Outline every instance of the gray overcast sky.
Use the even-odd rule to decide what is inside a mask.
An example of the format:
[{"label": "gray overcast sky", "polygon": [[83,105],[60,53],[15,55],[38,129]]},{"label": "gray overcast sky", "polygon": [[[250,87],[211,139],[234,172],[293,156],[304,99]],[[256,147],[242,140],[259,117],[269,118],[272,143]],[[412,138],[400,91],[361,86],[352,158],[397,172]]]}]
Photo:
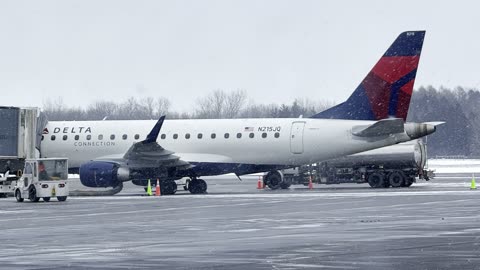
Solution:
[{"label": "gray overcast sky", "polygon": [[195,99],[215,89],[233,90],[244,89],[259,103],[275,103],[290,102],[296,97],[340,102],[346,99],[399,33],[408,30],[428,30],[415,86],[426,85],[453,87],[457,85],[480,88],[480,18],[480,5],[478,1],[426,1],[410,0],[388,1],[283,1],[279,0],[199,1],[86,1],[44,1],[0,0],[0,77],[1,105],[41,106],[44,100],[61,96],[66,104],[84,106],[98,99],[122,101],[131,96],[164,96],[170,99],[174,110],[187,111],[195,104]]}]

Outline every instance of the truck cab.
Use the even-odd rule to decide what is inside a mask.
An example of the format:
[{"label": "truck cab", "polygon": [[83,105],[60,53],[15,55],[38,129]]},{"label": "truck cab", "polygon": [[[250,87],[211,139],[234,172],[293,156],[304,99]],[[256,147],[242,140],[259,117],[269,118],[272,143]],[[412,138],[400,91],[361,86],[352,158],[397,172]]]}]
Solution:
[{"label": "truck cab", "polygon": [[56,197],[58,201],[65,201],[69,193],[67,182],[68,178],[68,160],[65,158],[41,158],[37,159],[30,159],[25,161],[25,166],[23,172],[14,189],[14,192],[17,202],[23,202],[25,198],[33,202],[38,202],[41,198],[46,202],[50,201],[51,197]]}]

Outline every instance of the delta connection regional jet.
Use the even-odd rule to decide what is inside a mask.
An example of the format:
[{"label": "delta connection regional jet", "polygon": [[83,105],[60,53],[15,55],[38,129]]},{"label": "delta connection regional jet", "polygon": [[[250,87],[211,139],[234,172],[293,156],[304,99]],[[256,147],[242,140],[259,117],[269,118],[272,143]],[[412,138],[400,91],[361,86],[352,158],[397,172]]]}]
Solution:
[{"label": "delta connection regional jet", "polygon": [[90,187],[122,187],[124,181],[132,181],[136,185],[147,186],[147,179],[161,179],[162,194],[174,194],[178,188],[174,180],[189,177],[188,190],[192,193],[206,193],[207,183],[199,177],[232,173],[238,176],[260,172],[268,172],[265,178],[266,185],[286,188],[282,174],[277,170],[326,160],[412,140],[433,133],[436,125],[425,123],[405,123],[425,33],[424,31],[402,32],[348,99],[337,106],[308,118],[264,119],[170,120],[161,117],[158,121],[91,121],[49,122],[45,127],[41,145],[41,157],[69,157],[70,172],[78,172],[83,185]]}]

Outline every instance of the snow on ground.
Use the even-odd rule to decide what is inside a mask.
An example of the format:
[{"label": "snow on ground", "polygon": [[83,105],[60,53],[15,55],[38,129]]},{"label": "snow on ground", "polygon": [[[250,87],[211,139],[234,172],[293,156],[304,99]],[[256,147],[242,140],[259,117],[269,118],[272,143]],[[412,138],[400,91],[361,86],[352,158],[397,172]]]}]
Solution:
[{"label": "snow on ground", "polygon": [[428,159],[428,168],[435,171],[436,174],[447,173],[445,174],[456,173],[467,173],[476,174],[480,175],[480,159]]}]

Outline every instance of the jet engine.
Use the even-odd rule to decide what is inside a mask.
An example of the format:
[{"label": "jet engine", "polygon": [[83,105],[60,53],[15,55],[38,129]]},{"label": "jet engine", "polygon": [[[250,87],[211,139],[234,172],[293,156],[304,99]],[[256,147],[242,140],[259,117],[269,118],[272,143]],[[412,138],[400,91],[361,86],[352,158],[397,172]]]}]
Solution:
[{"label": "jet engine", "polygon": [[81,165],[79,170],[81,183],[85,186],[90,187],[116,187],[120,185],[124,181],[128,181],[130,178],[130,173],[128,168],[121,167],[116,163],[101,161],[91,161]]}]

